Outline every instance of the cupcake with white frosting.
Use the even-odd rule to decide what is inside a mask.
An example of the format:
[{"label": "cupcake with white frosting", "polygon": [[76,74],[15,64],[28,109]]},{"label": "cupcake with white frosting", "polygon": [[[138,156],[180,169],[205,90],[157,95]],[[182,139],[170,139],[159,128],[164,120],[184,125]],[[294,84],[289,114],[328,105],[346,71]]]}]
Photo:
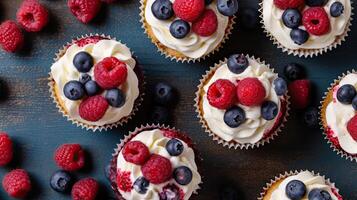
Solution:
[{"label": "cupcake with white frosting", "polygon": [[322,101],[321,112],[321,121],[325,136],[333,149],[338,152],[341,156],[354,161],[357,161],[357,91],[357,73],[355,71],[345,74],[333,82],[331,86],[325,94],[324,100]]},{"label": "cupcake with white frosting", "polygon": [[234,15],[238,9],[238,0],[141,0],[141,21],[148,36],[157,47],[160,52],[166,56],[177,61],[196,61],[218,50],[228,37],[233,27],[235,17]]},{"label": "cupcake with white frosting", "polygon": [[288,115],[289,105],[286,82],[266,64],[258,59],[240,54],[235,54],[217,64],[206,73],[201,80],[196,95],[196,111],[203,127],[218,143],[231,148],[250,148],[262,146],[264,143],[268,142],[276,136],[282,127]]},{"label": "cupcake with white frosting", "polygon": [[118,199],[137,200],[152,200],[175,199],[187,200],[198,190],[201,179],[196,162],[198,158],[193,147],[191,139],[186,135],[170,128],[159,126],[146,126],[137,129],[129,134],[117,147],[113,156],[109,173],[111,185],[116,194]]},{"label": "cupcake with white frosting", "polygon": [[101,35],[91,35],[82,37],[75,40],[60,50],[51,68],[49,83],[51,95],[54,101],[62,114],[75,124],[84,128],[94,130],[102,130],[118,126],[128,121],[137,109],[142,100],[143,78],[142,72],[130,50],[127,46],[107,36]]},{"label": "cupcake with white frosting", "polygon": [[339,45],[344,41],[351,26],[352,14],[352,8],[350,0],[271,0],[262,0],[260,8],[263,27],[268,36],[275,44],[285,52],[302,57],[315,56],[331,50]]}]

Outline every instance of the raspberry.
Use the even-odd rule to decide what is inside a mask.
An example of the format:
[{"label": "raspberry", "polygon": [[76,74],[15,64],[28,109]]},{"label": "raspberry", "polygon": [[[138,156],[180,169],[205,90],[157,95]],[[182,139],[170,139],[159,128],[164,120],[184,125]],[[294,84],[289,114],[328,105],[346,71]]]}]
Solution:
[{"label": "raspberry", "polygon": [[168,138],[176,138],[181,140],[185,142],[188,146],[192,148],[193,147],[193,143],[191,139],[192,138],[190,138],[186,135],[177,131],[167,129],[163,129],[165,130],[161,130],[163,131],[163,135]]},{"label": "raspberry", "polygon": [[10,52],[14,52],[18,50],[22,47],[24,42],[24,38],[22,33],[20,29],[17,25],[16,22],[9,20],[7,20],[0,25],[0,44],[5,51]]},{"label": "raspberry", "polygon": [[124,159],[128,162],[140,165],[144,164],[149,157],[150,157],[150,153],[148,147],[143,143],[139,141],[129,141],[124,147],[122,151]]},{"label": "raspberry", "polygon": [[330,28],[330,21],[328,16],[324,8],[320,7],[313,7],[306,9],[303,13],[303,15],[302,22],[307,31],[312,34],[318,36],[323,35],[329,32]]},{"label": "raspberry", "polygon": [[94,122],[99,120],[105,115],[107,108],[108,110],[109,105],[105,98],[99,95],[97,95],[95,96],[89,97],[81,102],[81,103],[79,107],[79,113],[80,117],[88,121],[90,121]]},{"label": "raspberry", "polygon": [[350,119],[350,120],[347,124],[347,129],[353,139],[357,142],[357,115],[354,116],[354,117]]},{"label": "raspberry", "polygon": [[132,189],[132,183],[130,177],[130,173],[129,171],[125,171],[121,172],[122,171],[118,170],[117,175],[117,185],[119,189],[125,192],[130,192]]},{"label": "raspberry", "polygon": [[328,126],[325,130],[325,132],[327,136],[327,137],[332,144],[337,148],[341,148],[341,147],[339,143],[338,138],[334,136],[334,134],[333,130],[329,127]]},{"label": "raspberry", "polygon": [[36,0],[25,0],[21,5],[18,11],[17,12],[17,20],[26,31],[33,32],[37,32],[42,30],[44,26],[46,26],[48,22],[48,13],[47,9],[43,6]]},{"label": "raspberry", "polygon": [[16,198],[24,198],[31,189],[31,182],[28,174],[25,170],[21,169],[15,169],[5,175],[3,179],[2,184],[4,189],[8,194],[10,196]]},{"label": "raspberry", "polygon": [[118,87],[120,85],[126,81],[127,75],[127,71],[126,64],[115,57],[107,57],[95,65],[94,74],[96,80],[99,85],[104,89],[110,89]]},{"label": "raspberry", "polygon": [[12,142],[8,135],[6,133],[2,132],[0,132],[0,166],[4,166],[6,165],[12,160],[13,156],[13,147]]},{"label": "raspberry", "polygon": [[290,95],[291,95],[292,106],[298,109],[302,109],[307,107],[309,103],[310,89],[310,84],[309,80],[302,79],[304,80],[296,80],[290,83],[288,87]]},{"label": "raspberry", "polygon": [[80,47],[82,47],[88,44],[95,44],[101,40],[107,39],[100,36],[90,36],[88,37],[82,38],[78,40],[77,39],[74,43],[78,45]]},{"label": "raspberry", "polygon": [[224,79],[218,79],[211,85],[210,86],[207,92],[207,98],[209,102],[210,105],[219,109],[226,109],[232,106],[234,103],[236,99],[235,86],[231,81]]},{"label": "raspberry", "polygon": [[57,148],[54,155],[54,159],[58,166],[63,169],[69,171],[74,171],[80,169],[84,166],[85,162],[85,155],[84,151],[79,144],[64,144]]},{"label": "raspberry", "polygon": [[238,82],[237,89],[237,97],[240,104],[247,106],[257,106],[261,104],[264,100],[266,93],[265,89],[261,82],[256,78],[246,78]]},{"label": "raspberry", "polygon": [[143,175],[147,180],[154,184],[159,184],[165,182],[171,178],[172,174],[172,168],[170,160],[162,156],[155,154],[153,154],[149,159],[141,168]]},{"label": "raspberry", "polygon": [[205,5],[205,1],[203,0],[175,0],[173,4],[173,9],[177,17],[181,18],[183,20],[188,22],[192,22],[199,18],[199,17],[202,13],[204,11]]},{"label": "raspberry", "polygon": [[91,178],[86,178],[81,180],[80,180],[74,184],[72,189],[71,194],[73,200],[95,200],[99,189],[99,185],[95,179]]},{"label": "raspberry", "polygon": [[193,21],[192,28],[193,32],[194,32],[199,35],[202,36],[206,37],[211,35],[216,32],[218,25],[218,21],[215,12],[210,9],[208,9],[204,11],[204,12],[194,23]]},{"label": "raspberry", "polygon": [[96,16],[100,9],[101,5],[101,0],[68,0],[68,2],[67,4],[70,9],[72,13],[77,19],[83,23],[88,23]]},{"label": "raspberry", "polygon": [[289,8],[297,8],[304,5],[304,0],[274,0],[274,2],[275,6],[283,10],[285,10]]}]

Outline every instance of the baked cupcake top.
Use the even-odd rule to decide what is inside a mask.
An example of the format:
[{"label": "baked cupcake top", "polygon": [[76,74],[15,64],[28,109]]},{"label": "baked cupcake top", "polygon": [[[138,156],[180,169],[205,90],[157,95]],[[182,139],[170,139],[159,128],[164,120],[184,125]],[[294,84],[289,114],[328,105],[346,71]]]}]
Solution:
[{"label": "baked cupcake top", "polygon": [[198,189],[201,182],[201,177],[198,171],[195,160],[195,154],[192,148],[192,144],[188,137],[176,132],[169,130],[154,129],[143,131],[139,133],[124,145],[117,158],[117,180],[118,190],[124,199],[139,200],[183,199],[186,200]]},{"label": "baked cupcake top", "polygon": [[263,22],[266,29],[280,44],[289,49],[318,49],[327,47],[335,42],[337,37],[343,35],[349,23],[351,15],[351,4],[350,0],[293,0],[289,1],[283,0],[263,0]]},{"label": "baked cupcake top", "polygon": [[138,78],[134,70],[136,63],[128,47],[116,40],[103,38],[96,36],[81,39],[68,46],[65,52],[51,67],[51,74],[55,82],[55,86],[56,95],[59,100],[61,105],[70,118],[86,124],[99,126],[114,123],[129,115],[133,109],[135,100],[139,97],[139,83]]},{"label": "baked cupcake top", "polygon": [[266,65],[246,56],[237,54],[231,56],[227,61],[218,66],[209,80],[204,85],[202,103],[203,117],[211,131],[227,142],[234,141],[243,144],[247,143],[254,144],[273,133],[275,128],[280,124],[283,113],[285,114],[285,106],[286,82],[275,73]]},{"label": "baked cupcake top", "polygon": [[357,107],[357,94],[356,90],[357,84],[357,73],[350,73],[341,79],[338,85],[333,88],[333,99],[328,105],[326,109],[326,117],[327,125],[333,133],[333,137],[337,137],[339,146],[345,151],[350,154],[357,154],[357,117],[356,113]]},{"label": "baked cupcake top", "polygon": [[225,0],[145,0],[146,1],[144,14],[145,20],[151,28],[152,32],[159,42],[165,46],[178,52],[189,58],[199,58],[210,53],[221,43],[225,36],[227,27],[229,26],[229,18],[237,12],[238,8],[238,4],[237,0],[229,1]]}]

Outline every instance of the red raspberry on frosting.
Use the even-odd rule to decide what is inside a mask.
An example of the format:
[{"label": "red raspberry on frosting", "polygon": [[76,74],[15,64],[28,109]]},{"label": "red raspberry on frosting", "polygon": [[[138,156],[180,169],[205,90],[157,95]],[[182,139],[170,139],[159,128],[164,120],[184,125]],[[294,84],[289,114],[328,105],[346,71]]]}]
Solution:
[{"label": "red raspberry on frosting", "polygon": [[99,189],[99,185],[95,179],[91,178],[86,178],[81,180],[80,180],[74,184],[71,192],[72,198],[74,200],[95,200]]},{"label": "red raspberry on frosting", "polygon": [[318,36],[323,35],[329,32],[330,28],[330,21],[328,15],[324,9],[325,8],[319,7],[313,7],[306,9],[303,13],[302,22],[307,31],[312,34]]},{"label": "red raspberry on frosting", "polygon": [[215,12],[210,9],[208,9],[204,11],[204,12],[194,23],[193,21],[192,28],[193,32],[194,32],[199,35],[202,36],[206,37],[211,35],[215,33],[217,29],[218,25],[218,21]]},{"label": "red raspberry on frosting", "polygon": [[257,106],[261,104],[263,102],[266,95],[266,92],[264,87],[259,79],[255,78],[246,78],[244,79],[239,81],[237,87],[237,97],[240,104],[247,106]]},{"label": "red raspberry on frosting", "polygon": [[285,10],[289,8],[297,8],[304,5],[304,0],[274,0],[274,2],[275,6],[283,10]]},{"label": "red raspberry on frosting", "polygon": [[11,140],[8,135],[4,132],[0,132],[0,166],[4,166],[8,164],[12,160],[13,156],[13,145]]},{"label": "red raspberry on frosting", "polygon": [[305,80],[296,80],[290,83],[288,87],[289,93],[291,96],[292,105],[294,108],[301,109],[305,108],[308,106],[310,99],[309,101],[310,93],[310,82],[311,81],[303,79]]},{"label": "red raspberry on frosting", "polygon": [[352,138],[357,142],[357,115],[355,115],[355,116],[351,118],[349,122],[347,124],[347,129]]},{"label": "red raspberry on frosting", "polygon": [[8,194],[10,196],[16,198],[24,198],[28,193],[31,189],[31,182],[28,174],[25,170],[21,169],[15,169],[4,176],[2,183],[4,189]]},{"label": "red raspberry on frosting", "polygon": [[231,81],[224,79],[219,79],[209,86],[207,93],[207,98],[209,102],[210,105],[219,109],[226,109],[230,107],[234,104],[236,99],[235,86]]},{"label": "red raspberry on frosting", "polygon": [[167,181],[171,178],[172,174],[172,166],[170,160],[162,156],[155,154],[153,154],[149,159],[141,168],[143,175],[150,183],[156,184],[160,184]]},{"label": "red raspberry on frosting", "polygon": [[203,0],[175,0],[173,4],[173,9],[177,17],[178,17],[188,22],[193,22],[198,19],[204,10],[205,6],[205,1]]},{"label": "red raspberry on frosting", "polygon": [[126,161],[132,163],[139,165],[141,165],[145,163],[150,156],[150,153],[148,147],[143,143],[139,141],[129,141],[124,147],[122,151],[123,156]]},{"label": "red raspberry on frosting", "polygon": [[88,23],[96,16],[100,9],[101,5],[101,0],[68,0],[67,4],[70,9],[72,13],[77,19],[83,23]]},{"label": "red raspberry on frosting", "polygon": [[74,171],[82,168],[85,164],[85,155],[84,151],[79,144],[64,144],[57,148],[54,155],[54,159],[57,165],[61,168],[68,171]]},{"label": "red raspberry on frosting", "polygon": [[127,75],[127,71],[126,64],[115,57],[106,57],[95,65],[94,73],[95,79],[100,86],[104,89],[110,89],[118,87],[120,85],[126,81]]},{"label": "red raspberry on frosting", "polygon": [[132,189],[132,183],[130,177],[130,172],[128,171],[122,171],[118,170],[117,174],[117,178],[116,179],[117,185],[119,189],[125,192],[130,192]]},{"label": "red raspberry on frosting", "polygon": [[48,22],[48,18],[49,18],[47,9],[43,6],[36,0],[25,0],[21,5],[18,11],[17,12],[17,20],[26,31],[32,32],[36,32],[40,31],[46,26]]},{"label": "red raspberry on frosting", "polygon": [[7,20],[0,25],[0,44],[5,51],[10,52],[14,52],[18,50],[23,46],[24,42],[24,38],[22,33],[16,22],[9,20]]},{"label": "red raspberry on frosting", "polygon": [[99,95],[97,95],[95,96],[89,97],[81,102],[79,106],[79,113],[80,117],[88,121],[90,121],[94,122],[100,120],[105,114],[109,106],[109,105],[105,98]]}]

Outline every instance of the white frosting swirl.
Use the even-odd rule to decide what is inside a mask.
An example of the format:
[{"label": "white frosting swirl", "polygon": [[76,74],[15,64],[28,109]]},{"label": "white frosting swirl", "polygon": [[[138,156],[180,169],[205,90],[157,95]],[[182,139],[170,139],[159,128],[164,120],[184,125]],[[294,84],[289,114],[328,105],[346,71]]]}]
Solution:
[{"label": "white frosting swirl", "polygon": [[[218,22],[218,26],[216,32],[210,36],[206,37],[200,36],[196,34],[191,31],[185,38],[179,39],[174,38],[171,34],[169,30],[170,24],[177,18],[166,20],[160,20],[156,18],[151,11],[151,7],[155,0],[147,0],[145,10],[145,20],[150,26],[156,38],[164,45],[183,54],[184,55],[191,58],[199,58],[209,53],[215,49],[221,42],[224,38],[227,26],[230,18],[219,13],[217,9],[216,2],[214,1],[206,8],[213,10],[216,14]],[[169,1],[174,2],[174,0]]]},{"label": "white frosting swirl", "polygon": [[[198,171],[195,161],[195,155],[193,149],[187,146],[187,145],[184,141],[180,141],[184,144],[184,151],[178,156],[170,156],[167,151],[165,147],[170,138],[164,137],[162,130],[158,129],[148,131],[144,131],[140,133],[129,141],[139,141],[145,144],[149,149],[150,153],[160,155],[170,160],[173,169],[180,166],[185,166],[191,169],[193,176],[192,181],[187,185],[182,186],[177,184],[173,178],[166,182],[159,184],[154,184],[150,183],[145,194],[141,194],[137,192],[134,188],[129,192],[124,192],[118,188],[118,189],[123,197],[128,200],[160,200],[159,194],[166,185],[170,184],[174,184],[180,188],[184,193],[184,200],[188,200],[192,194],[194,192],[198,189],[201,182],[201,177]],[[122,152],[120,152],[117,159],[117,170],[123,171],[130,172],[130,178],[132,183],[134,183],[136,179],[143,176],[141,170],[141,166],[130,163],[125,160],[123,156]]]},{"label": "white frosting swirl", "polygon": [[[289,49],[317,49],[324,48],[334,43],[337,37],[344,33],[345,29],[349,22],[351,15],[351,4],[350,0],[329,0],[324,7],[330,21],[331,27],[330,31],[326,34],[320,36],[312,35],[311,33],[307,42],[301,45],[295,44],[290,37],[290,33],[291,29],[285,26],[282,20],[282,15],[284,11],[280,9],[274,5],[273,0],[263,0],[263,20],[266,30],[270,32],[280,44]],[[338,17],[332,17],[330,13],[330,7],[333,3],[338,1],[344,5],[344,11],[342,15]],[[306,30],[302,24],[299,28]],[[307,5],[304,9],[310,8]]]},{"label": "white frosting swirl", "polygon": [[347,75],[342,79],[337,87],[334,91],[334,100],[330,102],[326,109],[326,116],[327,124],[332,130],[334,134],[334,137],[337,137],[341,147],[343,150],[351,154],[357,154],[357,141],[355,141],[349,133],[347,129],[347,125],[350,119],[355,116],[356,112],[350,104],[348,105],[340,103],[336,98],[337,88],[347,84],[350,84],[357,88],[357,73],[352,73]]},{"label": "white frosting swirl", "polygon": [[327,184],[325,179],[321,176],[316,176],[311,173],[311,172],[307,171],[303,171],[295,175],[288,177],[281,182],[279,186],[272,194],[270,200],[289,200],[291,199],[287,197],[285,190],[286,192],[286,187],[289,182],[293,180],[297,180],[301,181],[305,184],[306,188],[307,189],[306,194],[301,200],[308,200],[308,195],[311,190],[316,189],[322,189],[326,191],[331,195],[332,199],[333,200],[338,200],[338,198],[332,191],[332,190],[331,186]]},{"label": "white frosting swirl", "polygon": [[254,144],[261,140],[266,132],[270,130],[274,125],[278,117],[276,117],[272,120],[268,121],[261,117],[261,106],[256,106],[250,107],[239,104],[236,104],[245,111],[246,121],[237,128],[232,128],[225,124],[224,119],[223,121],[225,111],[211,106],[207,98],[207,93],[209,86],[219,79],[226,79],[237,85],[237,80],[241,80],[248,77],[255,77],[259,79],[264,87],[266,92],[265,100],[269,100],[275,102],[278,106],[280,113],[281,104],[279,96],[276,93],[272,85],[274,80],[279,76],[272,72],[266,65],[259,63],[255,60],[249,58],[249,65],[244,72],[237,74],[231,72],[228,68],[227,64],[224,64],[217,69],[208,83],[204,86],[203,107],[203,116],[209,127],[213,132],[225,141],[235,141],[242,144],[247,143]]},{"label": "white frosting swirl", "polygon": [[[132,57],[132,55],[128,47],[117,41],[113,40],[101,40],[95,44],[88,44],[82,47],[75,44],[69,47],[64,55],[56,62],[51,66],[51,74],[56,84],[60,91],[59,97],[63,102],[68,115],[73,119],[84,123],[99,126],[114,123],[131,114],[135,101],[139,94],[139,84],[138,79],[134,71],[134,69],[136,62]],[[104,58],[113,56],[126,63],[127,65],[127,80],[119,87],[125,95],[125,104],[119,108],[109,106],[104,116],[99,120],[95,122],[90,122],[81,118],[79,114],[79,106],[82,100],[73,101],[66,98],[63,92],[64,85],[71,80],[79,80],[81,73],[77,70],[73,64],[73,59],[76,54],[82,51],[86,51],[94,58],[94,64],[100,62]],[[92,78],[92,80],[95,80],[94,75],[94,66],[88,73]],[[105,96],[105,90],[101,95]]]}]

